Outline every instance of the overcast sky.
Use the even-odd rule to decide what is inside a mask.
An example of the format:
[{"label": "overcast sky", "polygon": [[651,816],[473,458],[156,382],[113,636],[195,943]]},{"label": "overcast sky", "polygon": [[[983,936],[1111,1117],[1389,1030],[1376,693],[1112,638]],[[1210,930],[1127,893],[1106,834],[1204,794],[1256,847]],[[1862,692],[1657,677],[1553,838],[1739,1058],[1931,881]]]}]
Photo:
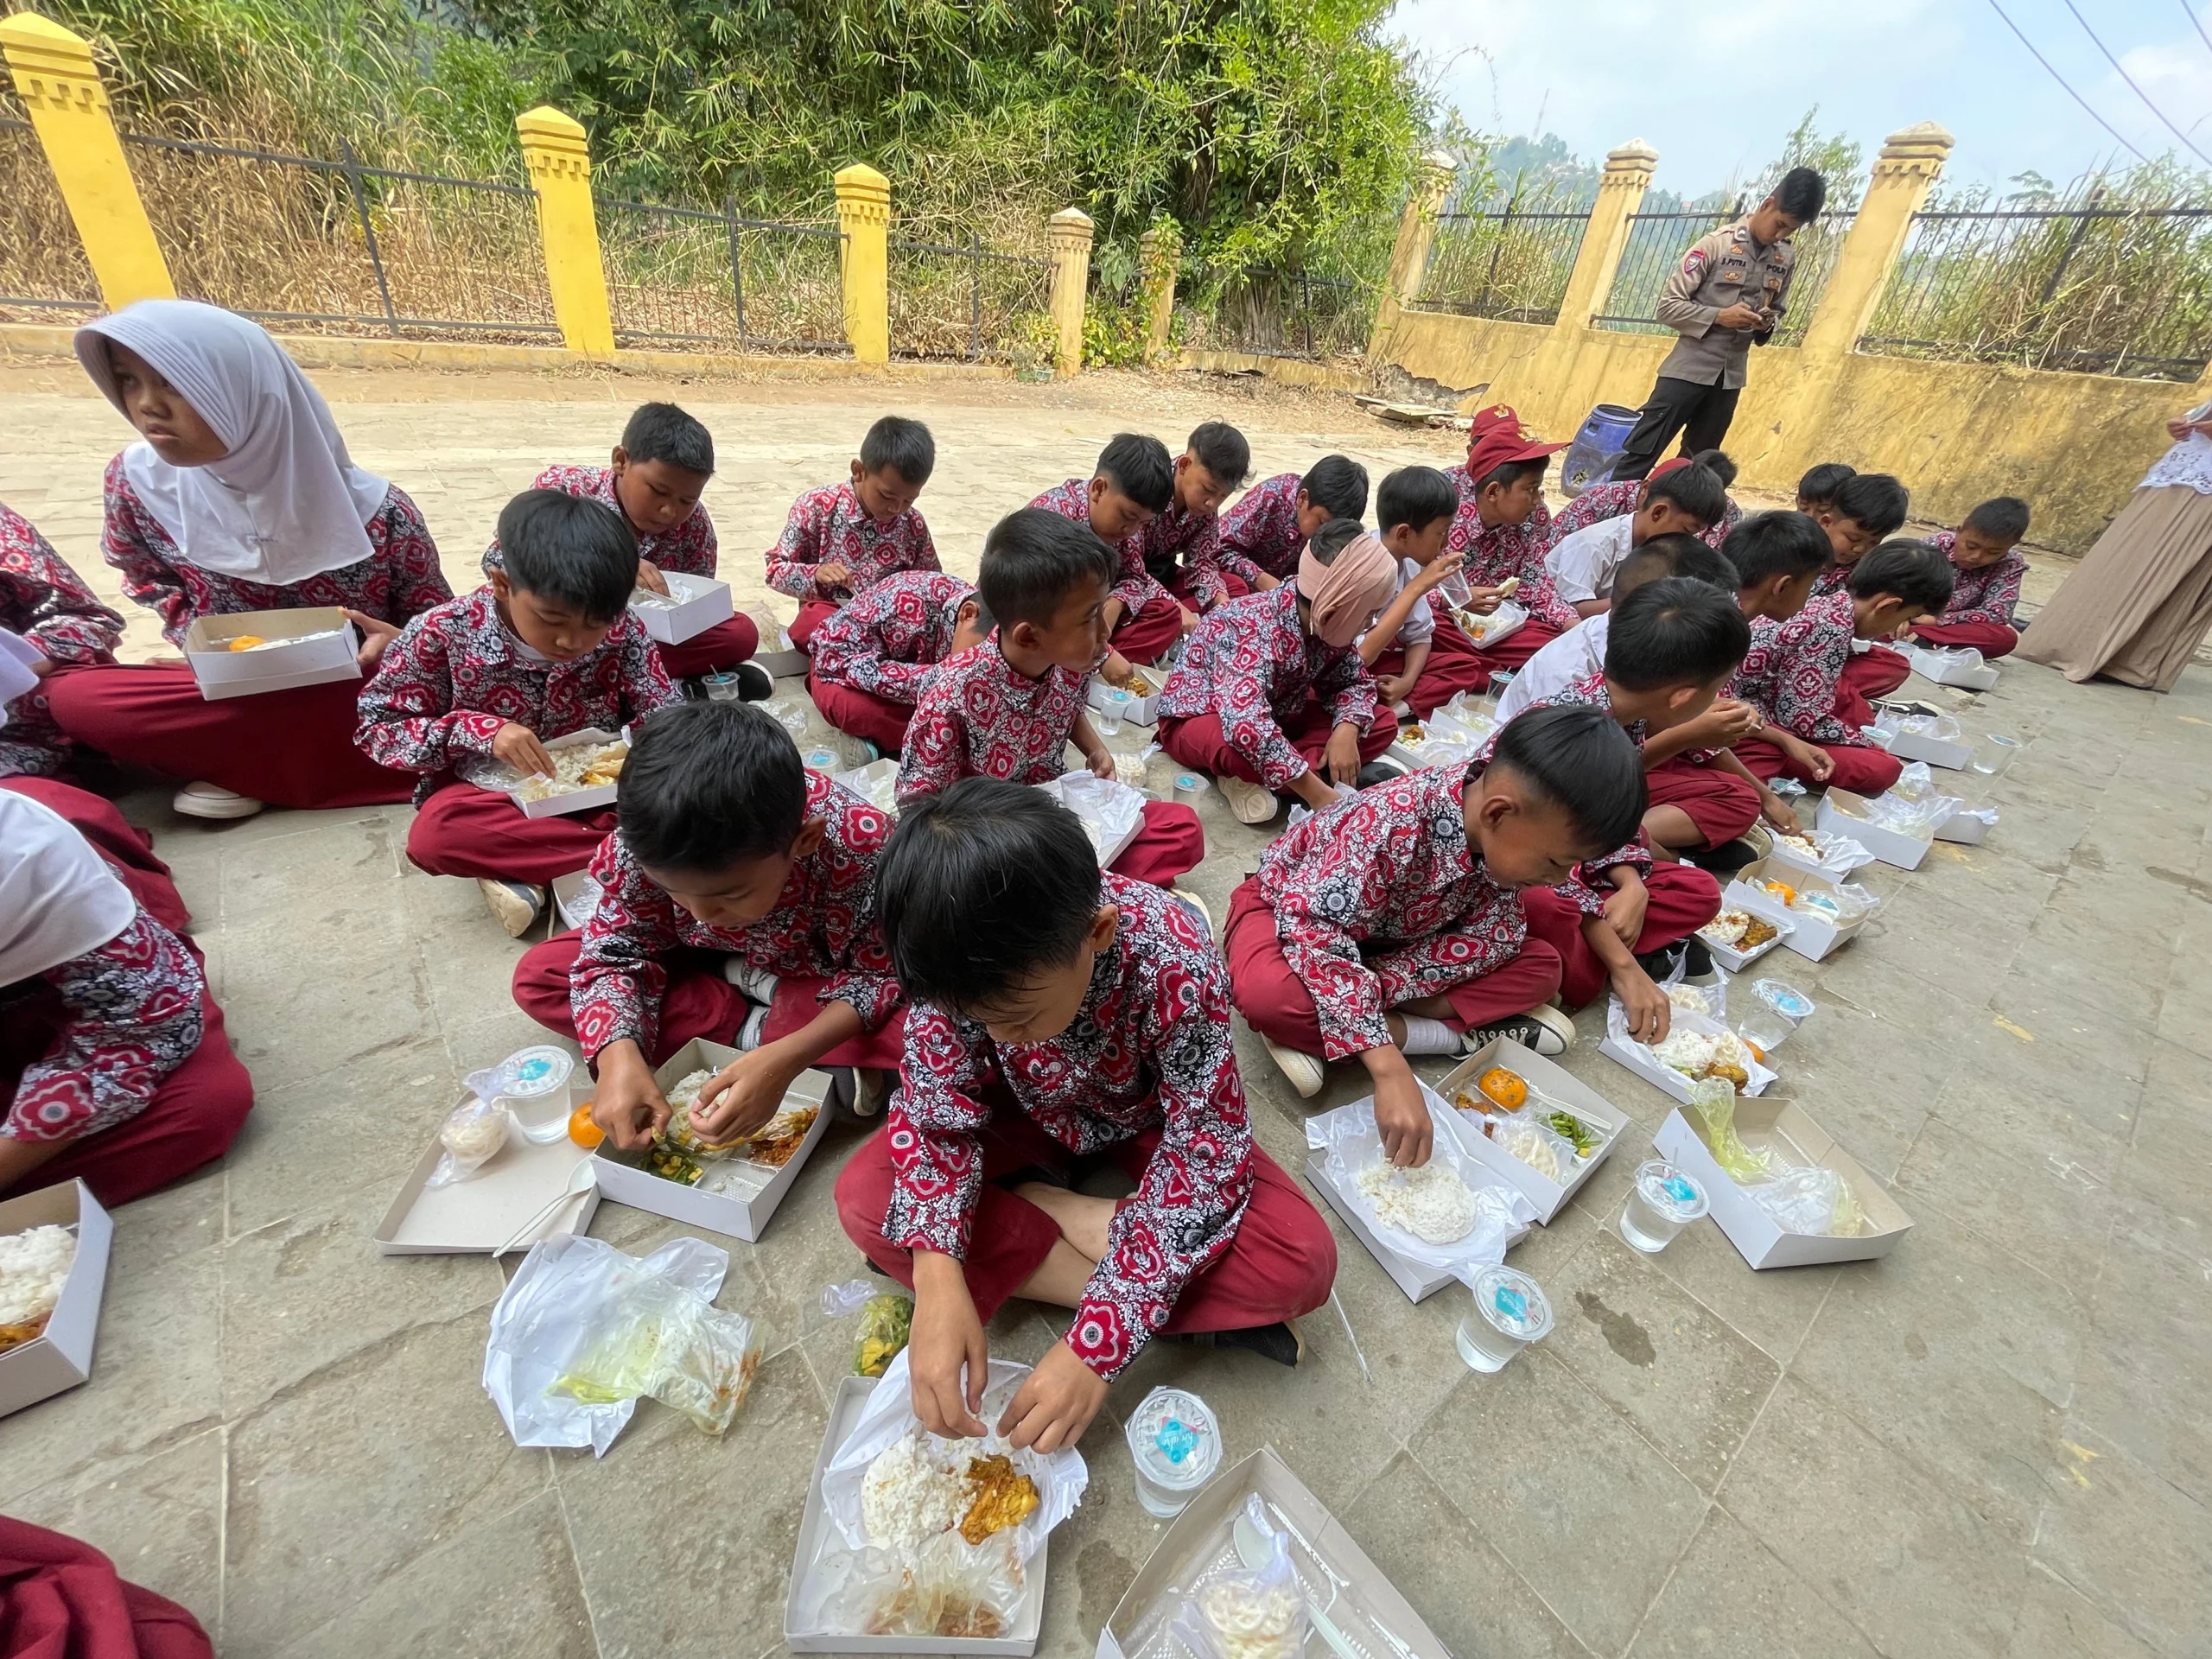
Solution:
[{"label": "overcast sky", "polygon": [[[2031,56],[1986,0],[1766,0],[1759,5],[1699,7],[1663,0],[1401,0],[1393,24],[1430,59],[1446,97],[1476,130],[1512,135],[1554,131],[1586,161],[1631,137],[1645,138],[1661,155],[1656,183],[1692,194],[1758,169],[1809,105],[1818,103],[1822,131],[1843,130],[1864,141],[1870,161],[1886,133],[1925,118],[1943,124],[1959,141],[1946,176],[1955,183],[1999,183],[2027,168],[2062,182],[2122,149]],[[2212,33],[2212,0],[2073,0],[2143,92],[2202,149],[2212,154],[2212,55],[2190,13]],[[2063,0],[1997,0],[2052,66],[2114,129],[2146,154],[2185,150],[2102,56]]]}]

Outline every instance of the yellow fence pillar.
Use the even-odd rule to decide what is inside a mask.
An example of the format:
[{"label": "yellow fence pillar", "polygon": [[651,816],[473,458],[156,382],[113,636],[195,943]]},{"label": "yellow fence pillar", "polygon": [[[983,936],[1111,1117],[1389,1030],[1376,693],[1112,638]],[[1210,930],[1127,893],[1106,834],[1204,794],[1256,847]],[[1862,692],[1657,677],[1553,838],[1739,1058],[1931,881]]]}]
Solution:
[{"label": "yellow fence pillar", "polygon": [[1425,155],[1403,212],[1370,335],[1370,354],[1379,353],[1383,338],[1395,321],[1401,304],[1417,296],[1423,281],[1439,213],[1456,175],[1456,162],[1451,154],[1440,150]]},{"label": "yellow fence pillar", "polygon": [[1628,239],[1630,217],[1637,212],[1656,170],[1658,153],[1639,138],[1608,152],[1597,197],[1561,301],[1556,326],[1561,330],[1586,328],[1610,292]]},{"label": "yellow fence pillar", "polygon": [[838,221],[842,233],[841,270],[846,336],[857,362],[880,365],[889,361],[887,243],[891,194],[887,178],[870,166],[857,163],[838,171],[834,177]]},{"label": "yellow fence pillar", "polygon": [[17,91],[43,149],[106,303],[112,310],[143,298],[175,298],[175,288],[128,166],[89,43],[64,27],[31,12],[19,12],[0,22],[0,43]]},{"label": "yellow fence pillar", "polygon": [[1094,232],[1092,218],[1072,206],[1053,214],[1048,222],[1048,247],[1052,267],[1050,308],[1058,332],[1057,371],[1073,374],[1082,368],[1083,334]]},{"label": "yellow fence pillar", "polygon": [[1144,360],[1150,365],[1165,359],[1170,347],[1181,241],[1179,228],[1170,219],[1147,230],[1141,238],[1139,263],[1144,322]]},{"label": "yellow fence pillar", "polygon": [[590,190],[588,145],[584,128],[571,118],[547,105],[518,115],[516,124],[536,198],[550,298],[565,345],[569,350],[594,358],[612,357],[615,349],[611,315]]},{"label": "yellow fence pillar", "polygon": [[1878,308],[1910,232],[1911,220],[1936,181],[1955,143],[1951,133],[1930,120],[1893,133],[1886,140],[1871,175],[1870,181],[1803,341],[1806,359],[1840,359],[1851,353]]}]

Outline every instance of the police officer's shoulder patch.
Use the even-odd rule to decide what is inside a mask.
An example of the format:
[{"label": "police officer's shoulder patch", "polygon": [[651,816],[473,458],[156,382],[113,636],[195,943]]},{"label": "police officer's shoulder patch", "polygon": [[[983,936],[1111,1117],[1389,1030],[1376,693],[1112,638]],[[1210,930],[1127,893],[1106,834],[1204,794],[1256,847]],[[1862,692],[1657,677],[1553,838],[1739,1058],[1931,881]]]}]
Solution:
[{"label": "police officer's shoulder patch", "polygon": [[1681,269],[1683,274],[1694,276],[1702,271],[1706,263],[1706,252],[1701,247],[1693,247],[1685,257]]}]

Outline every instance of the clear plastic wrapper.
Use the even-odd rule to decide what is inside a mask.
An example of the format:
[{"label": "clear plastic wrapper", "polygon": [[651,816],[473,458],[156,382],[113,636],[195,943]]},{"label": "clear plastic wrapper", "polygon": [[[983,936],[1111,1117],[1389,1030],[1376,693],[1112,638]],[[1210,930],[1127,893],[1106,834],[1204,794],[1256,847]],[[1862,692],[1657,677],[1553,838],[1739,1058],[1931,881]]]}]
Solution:
[{"label": "clear plastic wrapper", "polygon": [[1859,1236],[1866,1229],[1864,1211],[1841,1173],[1824,1167],[1782,1166],[1777,1158],[1770,1161],[1776,1166],[1774,1179],[1761,1183],[1743,1183],[1745,1192],[1785,1230],[1795,1234],[1851,1237]]},{"label": "clear plastic wrapper", "polygon": [[1670,1020],[1668,1036],[1656,1045],[1640,1044],[1629,1033],[1625,1007],[1616,995],[1608,1007],[1608,1039],[1643,1050],[1653,1065],[1673,1071],[1689,1082],[1694,1094],[1699,1083],[1710,1078],[1725,1078],[1724,1084],[1749,1096],[1758,1096],[1776,1080],[1777,1076],[1732,1032],[1717,1020],[1692,1008],[1677,1006]]},{"label": "clear plastic wrapper", "polygon": [[1087,771],[1074,771],[1039,787],[1053,795],[1077,815],[1100,856],[1135,831],[1141,821],[1146,799],[1141,791],[1116,779],[1101,779]]},{"label": "clear plastic wrapper", "polygon": [[1839,880],[1874,861],[1873,855],[1857,841],[1825,831],[1811,830],[1796,837],[1776,831],[1773,855],[1785,863],[1793,863],[1816,869]]},{"label": "clear plastic wrapper", "polygon": [[1774,1155],[1770,1148],[1750,1149],[1740,1139],[1734,1126],[1736,1092],[1726,1080],[1714,1078],[1692,1083],[1690,1109],[1705,1128],[1706,1138],[1716,1161],[1728,1176],[1740,1185],[1765,1181],[1773,1174]]},{"label": "clear plastic wrapper", "polygon": [[1550,1127],[1544,1120],[1547,1111],[1539,1102],[1532,1102],[1529,1107],[1513,1113],[1494,1112],[1486,1116],[1483,1127],[1488,1139],[1525,1165],[1548,1179],[1562,1185],[1572,1179],[1580,1158],[1573,1141]]},{"label": "clear plastic wrapper", "polygon": [[470,1179],[491,1161],[505,1146],[514,1119],[504,1102],[473,1094],[471,1098],[454,1109],[438,1132],[444,1151],[432,1173],[424,1182],[425,1190],[435,1190]]},{"label": "clear plastic wrapper", "polygon": [[1535,1215],[1534,1206],[1524,1196],[1506,1187],[1462,1147],[1453,1109],[1424,1085],[1422,1092],[1435,1125],[1431,1161],[1447,1169],[1471,1196],[1474,1219],[1465,1234],[1443,1243],[1428,1240],[1381,1218],[1374,1197],[1362,1189],[1361,1176],[1387,1164],[1370,1098],[1306,1120],[1308,1147],[1324,1153],[1326,1174],[1335,1190],[1358,1210],[1362,1219],[1389,1249],[1409,1260],[1447,1272],[1468,1283],[1483,1268],[1503,1262],[1508,1246],[1524,1233]]},{"label": "clear plastic wrapper", "polygon": [[1891,709],[1885,709],[1878,712],[1873,729],[1883,735],[1883,747],[1888,747],[1900,734],[1942,741],[1957,741],[1962,734],[1957,720],[1948,715],[1918,714]]},{"label": "clear plastic wrapper", "polygon": [[1866,821],[1900,834],[1925,840],[1963,804],[1961,799],[1940,793],[1927,762],[1914,762],[1904,768],[1897,782],[1890,791],[1866,802]]},{"label": "clear plastic wrapper", "polygon": [[634,1411],[637,1398],[650,1395],[681,1411],[708,1433],[721,1433],[741,1404],[761,1357],[756,1326],[745,1315],[712,1305],[729,1264],[727,1253],[696,1238],[678,1238],[645,1258],[635,1258],[588,1236],[563,1236],[534,1245],[493,1311],[483,1382],[518,1446],[590,1446],[602,1456]]},{"label": "clear plastic wrapper", "polygon": [[1236,1525],[1241,1558],[1248,1542],[1264,1545],[1266,1554],[1256,1561],[1242,1561],[1238,1568],[1213,1574],[1192,1588],[1173,1617],[1170,1633],[1199,1659],[1300,1659],[1307,1651],[1308,1613],[1290,1558],[1288,1535],[1270,1526],[1259,1497],[1248,1497],[1244,1513]]},{"label": "clear plastic wrapper", "polygon": [[817,1299],[817,1304],[824,1318],[836,1319],[847,1317],[860,1311],[878,1294],[880,1281],[857,1278],[823,1287]]},{"label": "clear plastic wrapper", "polygon": [[896,785],[900,766],[897,759],[881,759],[846,772],[833,775],[833,780],[856,793],[878,810],[893,817],[897,815]]},{"label": "clear plastic wrapper", "polygon": [[915,1551],[849,1547],[830,1529],[802,1587],[798,1612],[804,1629],[832,1635],[988,1639],[1005,1637],[1013,1630],[1027,1583],[1025,1568],[1007,1532],[995,1535],[977,1546],[970,1546],[956,1532],[946,1532]]},{"label": "clear plastic wrapper", "polygon": [[910,1337],[913,1303],[908,1296],[887,1293],[871,1297],[861,1308],[860,1329],[856,1334],[853,1374],[875,1377],[882,1376],[893,1359],[906,1349]]}]

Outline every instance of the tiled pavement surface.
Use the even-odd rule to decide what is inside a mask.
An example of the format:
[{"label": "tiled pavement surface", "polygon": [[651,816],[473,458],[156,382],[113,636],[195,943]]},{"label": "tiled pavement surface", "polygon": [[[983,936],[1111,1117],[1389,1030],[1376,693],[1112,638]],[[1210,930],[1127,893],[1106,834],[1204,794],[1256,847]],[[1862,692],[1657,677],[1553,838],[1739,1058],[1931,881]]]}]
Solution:
[{"label": "tiled pavement surface", "polygon": [[[1109,1412],[1171,1377],[1205,1393],[1237,1452],[1272,1441],[1460,1655],[2142,1656],[2212,1651],[2212,1423],[2209,1414],[2212,1104],[2212,674],[2196,669],[2164,699],[2016,666],[1983,698],[1935,690],[1967,724],[2031,740],[2007,777],[1965,785],[2004,810],[1988,844],[1868,877],[1889,903],[1859,941],[1820,967],[1783,958],[1821,1011],[1778,1056],[1787,1092],[1886,1181],[1916,1226],[1886,1262],[1754,1274],[1709,1224],[1646,1259],[1608,1232],[1634,1158],[1618,1157],[1513,1256],[1546,1284],[1560,1322],[1528,1363],[1478,1378],[1453,1356],[1454,1295],[1411,1306],[1347,1233],[1338,1291],[1374,1371],[1369,1382],[1325,1309],[1298,1375],[1248,1357],[1155,1349],[1114,1394]],[[498,1269],[474,1258],[378,1259],[368,1235],[467,1071],[534,1037],[505,990],[516,955],[464,883],[421,876],[401,858],[406,808],[192,824],[149,789],[125,803],[175,867],[260,1101],[223,1166],[122,1212],[94,1380],[0,1425],[0,1509],[91,1538],[130,1576],[191,1605],[231,1655],[772,1655],[804,1487],[851,1337],[814,1299],[860,1266],[830,1209],[830,1181],[859,1127],[836,1125],[757,1248],[737,1244],[724,1300],[766,1321],[772,1352],[735,1427],[719,1443],[649,1402],[607,1459],[514,1450],[477,1384]],[[718,434],[725,571],[749,578],[791,493],[840,469],[866,419],[893,399],[936,427],[944,459],[924,504],[956,569],[996,513],[1086,462],[1119,425],[1178,432],[1221,405],[1221,393],[1112,379],[1090,388],[685,389]],[[503,498],[542,462],[603,452],[637,386],[552,382],[475,398],[452,376],[420,394],[393,378],[334,390],[357,454],[416,493],[462,581]],[[121,429],[102,404],[28,391],[0,429],[0,490],[97,579],[98,475]],[[1113,1422],[1090,1433],[1091,1494],[1055,1541],[1043,1653],[1081,1654],[1154,1538]],[[1269,471],[1341,443],[1377,465],[1447,453],[1449,441],[1370,425],[1349,408],[1236,403]],[[1300,1162],[1302,1107],[1240,1027],[1259,1135],[1279,1160]],[[1261,843],[1215,799],[1198,888],[1219,913]],[[1650,1130],[1670,1103],[1595,1052],[1597,1012],[1566,1064]],[[680,1230],[610,1203],[592,1230],[640,1251]],[[1047,1317],[1017,1312],[994,1330],[997,1351],[1033,1357],[1054,1335]],[[1363,1092],[1340,1071],[1320,1104]]]}]

